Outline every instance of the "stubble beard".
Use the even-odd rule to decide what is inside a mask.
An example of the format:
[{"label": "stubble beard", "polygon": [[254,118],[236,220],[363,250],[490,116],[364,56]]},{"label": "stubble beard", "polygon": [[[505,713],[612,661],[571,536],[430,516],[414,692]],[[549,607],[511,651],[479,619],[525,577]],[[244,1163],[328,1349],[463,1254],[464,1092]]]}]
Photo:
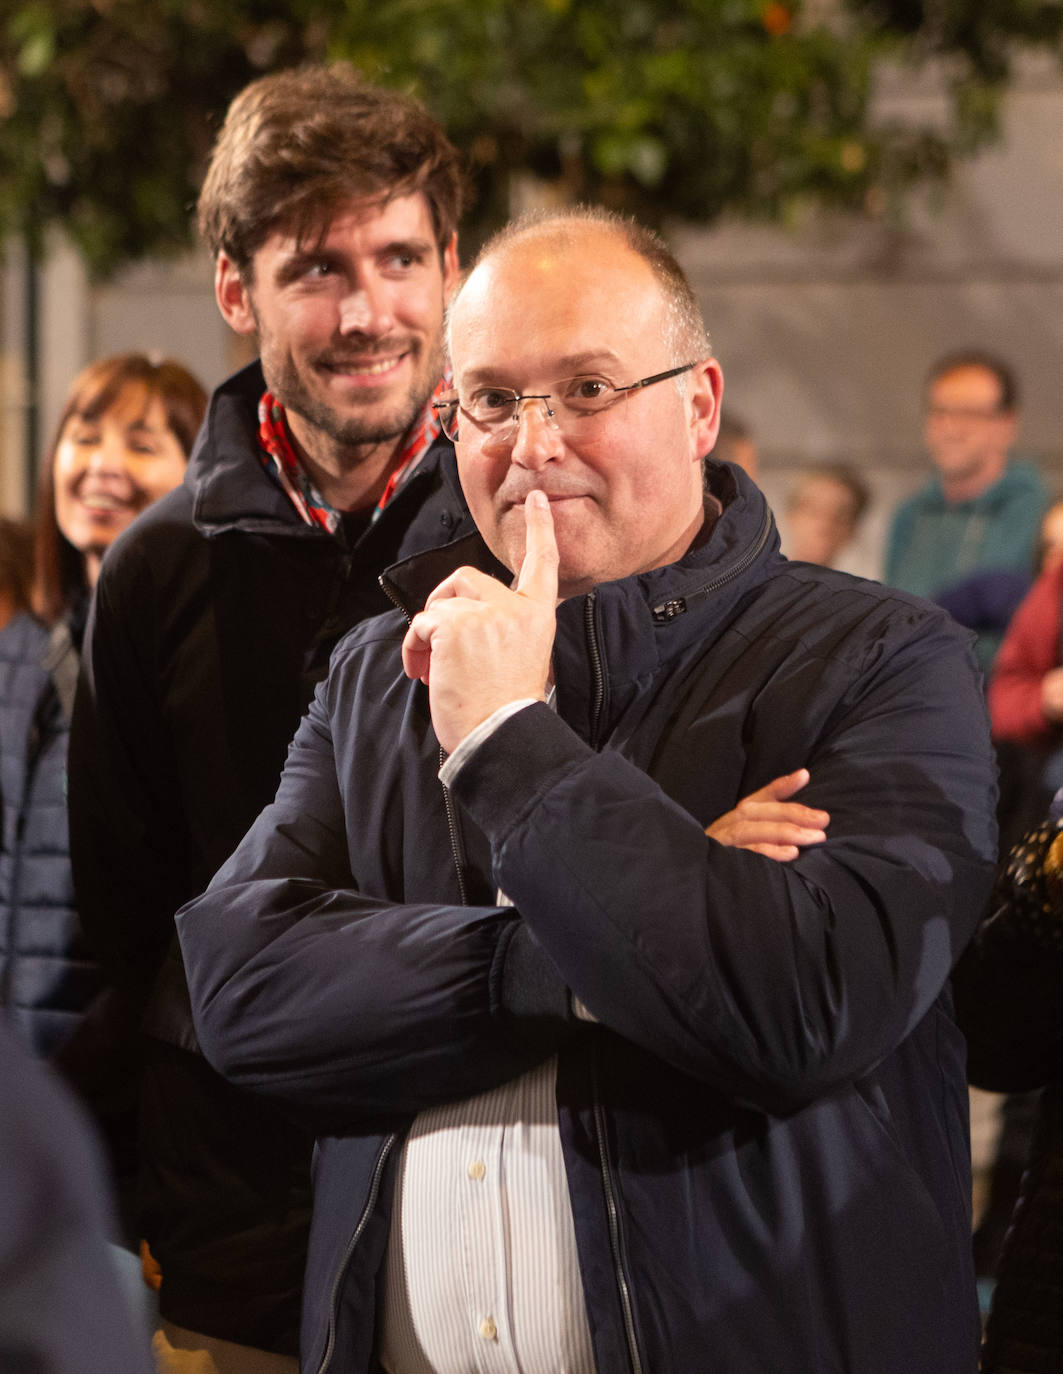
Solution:
[{"label": "stubble beard", "polygon": [[[342,411],[328,403],[310,389],[290,355],[285,357],[277,369],[270,366],[264,351],[262,362],[267,384],[271,392],[286,410],[300,416],[306,425],[329,440],[350,457],[367,456],[381,445],[396,441],[406,434],[419,416],[443,372],[444,358],[441,345],[424,355],[423,365],[416,367],[407,392],[382,411],[380,398],[368,391],[363,402],[365,414]],[[410,343],[411,350],[419,346],[415,343]]]}]

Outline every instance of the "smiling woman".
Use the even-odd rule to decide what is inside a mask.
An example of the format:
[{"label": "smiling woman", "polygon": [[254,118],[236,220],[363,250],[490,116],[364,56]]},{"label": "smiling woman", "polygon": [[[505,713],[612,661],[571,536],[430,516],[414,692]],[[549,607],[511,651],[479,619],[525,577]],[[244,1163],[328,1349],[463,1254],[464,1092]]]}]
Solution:
[{"label": "smiling woman", "polygon": [[40,619],[50,625],[69,615],[94,587],[103,553],[138,513],[181,482],[187,458],[205,410],[207,396],[197,378],[173,360],[153,361],[141,353],[126,353],[92,363],[75,378],[68,393],[53,446],[43,462],[37,496],[34,606]]},{"label": "smiling woman", "polygon": [[68,726],[87,604],[105,551],[138,513],[178,484],[207,403],[202,386],[183,366],[133,353],[104,359],[87,367],[72,383],[53,444],[42,466],[37,503],[31,612],[21,611],[0,630],[0,791],[4,800],[0,836],[0,1000],[22,1038],[39,1055],[53,1057],[62,1050],[98,987],[96,968],[83,944],[74,906],[68,856],[65,785]]}]

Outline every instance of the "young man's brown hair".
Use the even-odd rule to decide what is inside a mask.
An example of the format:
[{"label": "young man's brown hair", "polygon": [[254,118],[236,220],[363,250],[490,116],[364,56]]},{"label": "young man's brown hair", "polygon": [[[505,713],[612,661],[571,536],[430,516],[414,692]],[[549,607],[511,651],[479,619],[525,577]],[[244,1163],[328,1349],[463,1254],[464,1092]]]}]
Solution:
[{"label": "young man's brown hair", "polygon": [[422,192],[429,207],[441,252],[450,240],[462,211],[464,178],[458,153],[422,104],[409,95],[372,86],[347,64],[301,67],[265,76],[249,85],[233,100],[217,140],[198,202],[199,230],[215,256],[225,251],[245,279],[256,251],[275,228],[282,227],[301,237],[322,229],[342,203],[351,199],[387,199]]}]

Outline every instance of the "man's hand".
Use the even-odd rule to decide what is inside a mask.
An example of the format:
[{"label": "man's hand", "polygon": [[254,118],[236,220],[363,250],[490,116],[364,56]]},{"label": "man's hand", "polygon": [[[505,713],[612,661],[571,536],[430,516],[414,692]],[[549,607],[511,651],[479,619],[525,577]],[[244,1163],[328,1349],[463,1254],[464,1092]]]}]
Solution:
[{"label": "man's hand", "polygon": [[526,697],[545,700],[555,631],[558,587],[558,553],[548,498],[535,490],[525,499],[526,554],[513,590],[469,566],[458,569],[430,594],[424,610],[414,617],[401,647],[406,676],[419,679],[428,685],[433,725],[442,747],[449,753],[477,726],[501,706]]},{"label": "man's hand", "polygon": [[807,785],[811,776],[806,768],[777,778],[739,802],[733,810],[720,817],[706,829],[706,834],[724,845],[744,848],[782,862],[796,858],[803,847],[824,842],[830,813],[790,801],[790,797]]}]

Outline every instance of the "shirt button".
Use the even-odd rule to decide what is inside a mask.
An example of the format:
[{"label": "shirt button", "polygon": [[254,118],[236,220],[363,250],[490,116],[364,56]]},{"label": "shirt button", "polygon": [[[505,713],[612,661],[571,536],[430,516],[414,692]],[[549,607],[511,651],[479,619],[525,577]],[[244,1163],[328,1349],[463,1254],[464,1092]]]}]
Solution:
[{"label": "shirt button", "polygon": [[477,1181],[482,1181],[486,1174],[486,1167],[483,1161],[477,1160],[469,1164],[467,1172],[470,1179]]},{"label": "shirt button", "polygon": [[497,1327],[495,1322],[491,1317],[486,1317],[480,1322],[479,1329],[479,1333],[483,1339],[490,1341],[495,1339],[497,1335]]}]

